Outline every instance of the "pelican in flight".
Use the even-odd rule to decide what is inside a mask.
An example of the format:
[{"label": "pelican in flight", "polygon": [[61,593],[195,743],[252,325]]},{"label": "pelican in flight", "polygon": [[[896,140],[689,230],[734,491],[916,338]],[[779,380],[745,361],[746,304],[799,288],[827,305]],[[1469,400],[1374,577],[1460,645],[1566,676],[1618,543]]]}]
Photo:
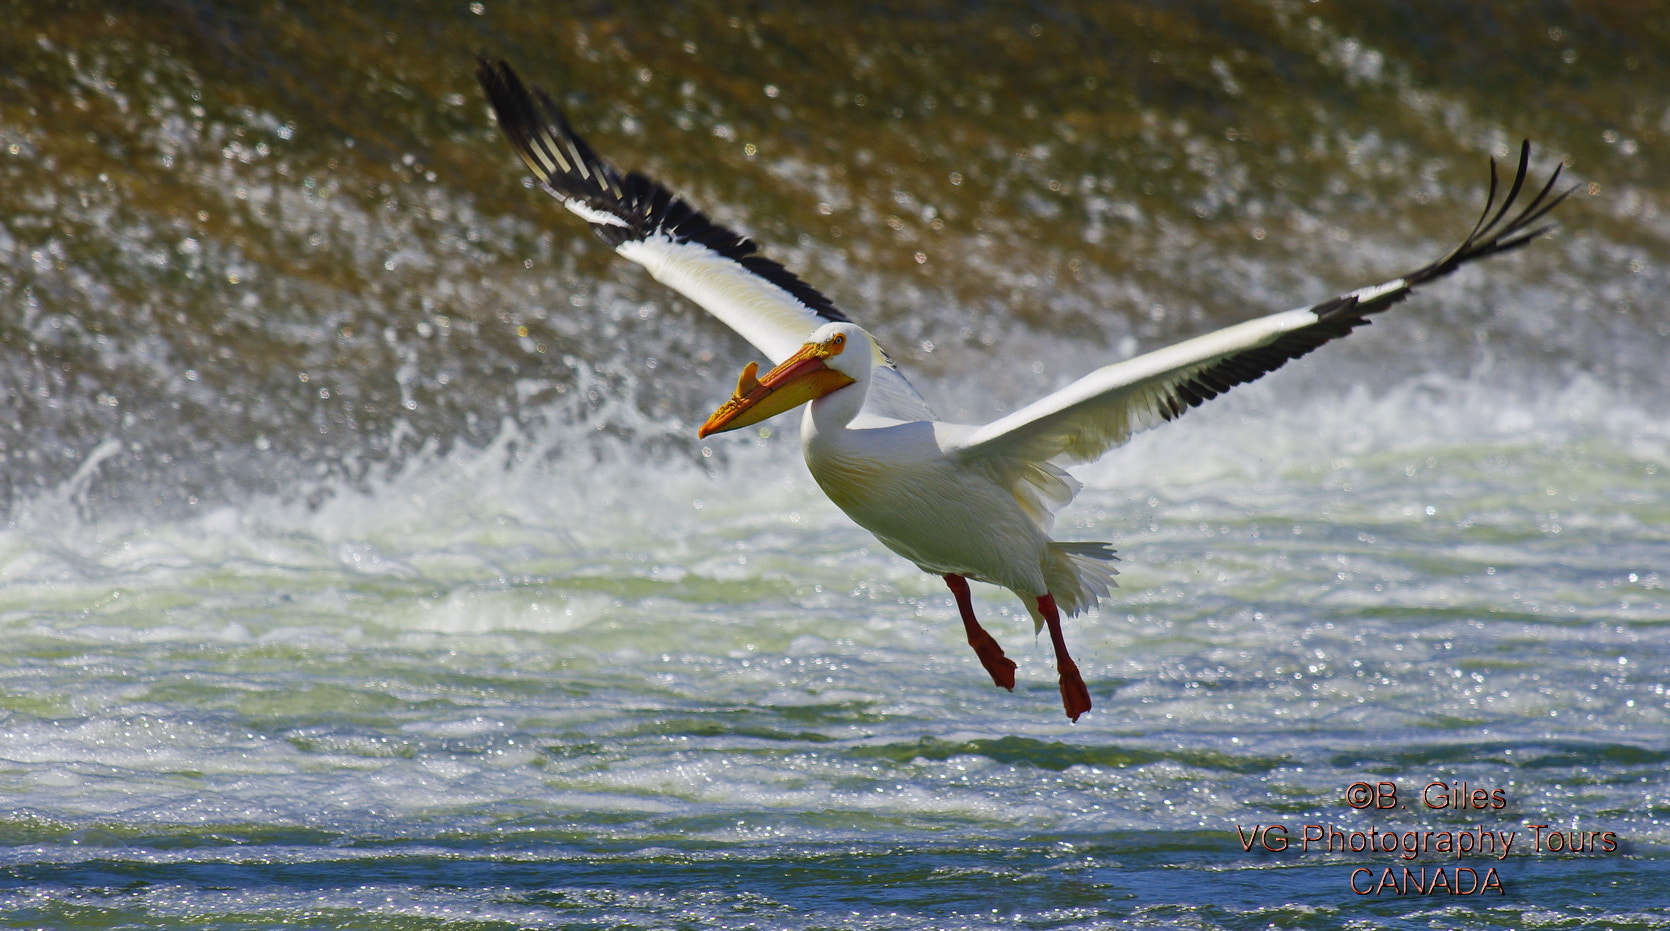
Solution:
[{"label": "pelican in flight", "polygon": [[1114,552],[1107,543],[1053,541],[1053,517],[1081,488],[1061,467],[1095,459],[1132,437],[1351,332],[1409,295],[1412,289],[1480,258],[1522,247],[1549,229],[1537,222],[1571,192],[1553,193],[1560,168],[1516,211],[1528,177],[1529,142],[1521,147],[1516,174],[1499,204],[1495,160],[1484,210],[1469,234],[1450,253],[1408,274],[1303,308],[1263,316],[1092,371],[1052,394],[983,426],[941,422],[870,334],[835,308],[829,299],[779,264],[759,254],[755,243],[718,224],[653,180],[635,172],[623,175],[591,150],[547,93],[527,89],[507,63],[480,62],[478,76],[504,133],[541,186],[617,251],[739,333],[773,363],[763,376],[753,361],[743,370],[733,395],[700,427],[699,436],[736,430],[805,404],[801,439],[809,472],[832,501],[889,548],[929,573],[941,575],[954,595],[970,645],[996,685],[1013,690],[1016,666],[974,615],[968,580],[997,584],[1014,592],[1052,643],[1065,715],[1076,722],[1093,702],[1067,647],[1061,621],[1091,608],[1115,586]]}]

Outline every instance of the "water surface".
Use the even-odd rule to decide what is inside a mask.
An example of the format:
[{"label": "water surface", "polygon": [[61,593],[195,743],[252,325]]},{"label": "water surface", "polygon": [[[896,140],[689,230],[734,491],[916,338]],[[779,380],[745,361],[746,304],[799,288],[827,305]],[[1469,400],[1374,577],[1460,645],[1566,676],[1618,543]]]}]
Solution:
[{"label": "water surface", "polygon": [[[1665,23],[1553,7],[1487,24],[1409,4],[1369,13],[1279,2],[1199,9],[1106,4],[843,13],[766,5],[742,15],[483,3],[434,8],[19,9],[0,114],[0,462],[0,800],[0,924],[6,927],[657,928],[1470,928],[1670,926],[1670,646],[1665,277],[1664,122],[1639,91],[1663,83]],[[1078,471],[1088,487],[1061,519],[1062,537],[1111,540],[1123,557],[1120,590],[1068,632],[1097,704],[1076,726],[1061,717],[1048,648],[1007,593],[979,586],[975,606],[1021,666],[1015,693],[996,691],[968,651],[944,586],[886,551],[823,500],[800,464],[793,421],[699,443],[692,432],[752,354],[526,188],[470,79],[474,51],[505,55],[564,100],[610,158],[655,173],[763,243],[877,332],[940,410],[964,420],[996,416],[1104,361],[1401,272],[1443,254],[1474,218],[1487,160],[1533,135],[1542,172],[1564,157],[1579,188],[1556,237],[1427,289],[1368,329]],[[1517,832],[1505,859],[1247,847],[1252,830],[1311,824],[1358,832]],[[1498,871],[1485,896],[1357,894],[1405,869]],[[1433,811],[1419,800],[1431,782],[1501,793],[1502,808]],[[1615,838],[1617,850],[1534,851],[1532,826]],[[1403,809],[1355,810],[1344,799],[1355,783],[1396,785]]]}]

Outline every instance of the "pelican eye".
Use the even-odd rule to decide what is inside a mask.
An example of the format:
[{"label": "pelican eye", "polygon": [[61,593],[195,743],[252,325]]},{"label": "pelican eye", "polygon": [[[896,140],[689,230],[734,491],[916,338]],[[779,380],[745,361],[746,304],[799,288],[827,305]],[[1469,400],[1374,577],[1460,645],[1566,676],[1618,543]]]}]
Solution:
[{"label": "pelican eye", "polygon": [[844,334],[836,334],[830,341],[828,345],[833,354],[838,354],[845,349],[846,338]]}]

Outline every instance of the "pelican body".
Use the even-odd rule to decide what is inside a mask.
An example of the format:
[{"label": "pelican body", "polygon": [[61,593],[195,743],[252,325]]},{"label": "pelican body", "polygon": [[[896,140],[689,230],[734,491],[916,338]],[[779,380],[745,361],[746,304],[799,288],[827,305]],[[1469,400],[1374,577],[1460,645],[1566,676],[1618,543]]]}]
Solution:
[{"label": "pelican body", "polygon": [[1088,611],[1115,586],[1114,552],[1106,542],[1058,542],[1051,537],[1054,515],[1081,487],[1061,467],[1099,457],[1137,432],[1165,421],[1349,332],[1406,297],[1413,288],[1479,258],[1519,248],[1547,231],[1538,222],[1571,192],[1553,192],[1561,168],[1515,213],[1529,172],[1530,143],[1521,146],[1517,171],[1498,207],[1498,177],[1493,159],[1485,209],[1467,237],[1445,256],[1406,275],[1299,309],[1271,314],[1094,370],[1060,390],[986,425],[953,424],[939,420],[870,334],[835,308],[830,300],[777,263],[758,254],[754,243],[714,222],[640,173],[622,175],[592,152],[548,94],[526,88],[508,64],[481,62],[478,75],[505,134],[542,186],[610,245],[744,336],[774,364],[763,376],[748,362],[731,397],[700,427],[700,437],[742,428],[804,405],[801,437],[807,468],[826,495],[858,524],[924,571],[942,576],[955,598],[970,646],[996,685],[1013,690],[1016,666],[974,615],[969,579],[1008,588],[1026,605],[1037,630],[1049,629],[1064,712],[1074,722],[1092,706],[1091,695],[1066,645],[1062,619]]}]

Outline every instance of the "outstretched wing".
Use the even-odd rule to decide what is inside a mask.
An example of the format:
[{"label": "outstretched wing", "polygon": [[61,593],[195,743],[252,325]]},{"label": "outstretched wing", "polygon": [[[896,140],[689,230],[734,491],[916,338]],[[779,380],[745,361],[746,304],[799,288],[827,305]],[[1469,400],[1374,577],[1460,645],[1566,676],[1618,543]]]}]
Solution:
[{"label": "outstretched wing", "polygon": [[1310,307],[1269,315],[1189,340],[1097,370],[1049,396],[965,435],[955,448],[960,455],[1012,461],[1088,461],[1125,442],[1134,433],[1172,419],[1239,384],[1247,383],[1369,322],[1369,318],[1406,298],[1415,287],[1446,275],[1473,260],[1523,247],[1550,228],[1537,222],[1572,192],[1552,193],[1563,165],[1556,168],[1536,196],[1509,220],[1508,215],[1518,201],[1528,175],[1530,144],[1522,145],[1517,172],[1499,207],[1496,162],[1491,160],[1490,188],[1485,208],[1470,234],[1446,256],[1400,278],[1351,292]]},{"label": "outstretched wing", "polygon": [[[478,76],[501,127],[525,164],[551,195],[586,222],[621,255],[644,266],[653,277],[680,292],[740,334],[776,364],[791,356],[824,323],[848,320],[829,299],[776,262],[759,254],[753,241],[719,225],[656,182],[636,172],[622,176],[575,133],[555,101],[536,87],[530,93],[507,63],[480,61]],[[908,421],[933,419],[932,411],[872,338],[875,370],[866,410],[881,416]]]}]

